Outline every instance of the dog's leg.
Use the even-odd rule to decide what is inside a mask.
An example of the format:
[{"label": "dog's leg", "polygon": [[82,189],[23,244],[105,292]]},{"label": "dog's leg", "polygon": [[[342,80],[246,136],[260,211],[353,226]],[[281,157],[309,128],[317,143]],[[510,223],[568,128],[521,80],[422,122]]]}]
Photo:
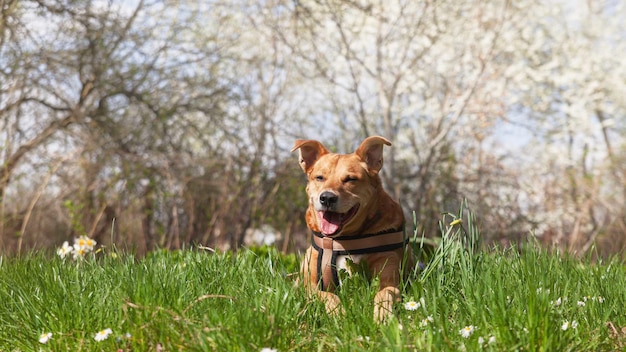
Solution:
[{"label": "dog's leg", "polygon": [[394,255],[387,257],[383,257],[373,263],[373,273],[379,277],[380,281],[380,289],[377,293],[374,300],[375,305],[374,310],[374,320],[381,323],[391,316],[393,309],[393,304],[401,301],[401,294],[399,288],[398,289],[400,278],[399,269],[400,260],[398,255]]},{"label": "dog's leg", "polygon": [[306,289],[310,294],[316,296],[325,304],[326,312],[332,315],[340,315],[344,313],[339,297],[333,293],[319,290],[317,279],[317,253],[318,252],[309,247],[304,257],[301,268],[302,279]]}]

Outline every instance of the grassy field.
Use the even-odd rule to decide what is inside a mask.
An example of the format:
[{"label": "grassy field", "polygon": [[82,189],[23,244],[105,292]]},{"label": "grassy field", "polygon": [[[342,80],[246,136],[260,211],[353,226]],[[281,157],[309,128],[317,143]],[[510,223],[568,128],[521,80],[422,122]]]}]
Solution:
[{"label": "grassy field", "polygon": [[[282,256],[271,250],[243,250],[236,254],[193,249],[173,252],[159,251],[142,258],[106,249],[80,260],[62,259],[49,253],[34,253],[17,258],[6,256],[0,258],[0,351],[259,351],[266,349],[281,351],[373,351],[399,350],[438,351],[447,350],[490,351],[603,351],[624,350],[626,318],[623,312],[626,298],[626,270],[618,260],[592,263],[588,260],[576,260],[528,245],[521,250],[500,250],[480,251],[474,248],[473,233],[465,234],[466,223],[444,227],[447,237],[425,269],[408,277],[404,289],[404,302],[397,305],[394,318],[380,326],[373,322],[373,299],[376,282],[369,283],[360,276],[344,278],[340,296],[344,302],[345,316],[328,317],[321,302],[308,298],[302,289],[293,286],[297,264],[295,256]],[[39,337],[49,333],[49,339],[42,344]]]}]

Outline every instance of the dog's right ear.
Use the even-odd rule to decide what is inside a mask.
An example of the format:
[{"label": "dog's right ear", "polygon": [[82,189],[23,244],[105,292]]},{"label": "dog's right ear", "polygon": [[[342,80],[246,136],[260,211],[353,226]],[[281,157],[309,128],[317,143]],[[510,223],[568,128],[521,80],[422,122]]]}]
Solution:
[{"label": "dog's right ear", "polygon": [[315,140],[296,140],[295,144],[291,151],[292,152],[299,149],[299,161],[300,165],[304,172],[308,174],[308,172],[310,169],[321,156],[330,152],[319,142]]}]

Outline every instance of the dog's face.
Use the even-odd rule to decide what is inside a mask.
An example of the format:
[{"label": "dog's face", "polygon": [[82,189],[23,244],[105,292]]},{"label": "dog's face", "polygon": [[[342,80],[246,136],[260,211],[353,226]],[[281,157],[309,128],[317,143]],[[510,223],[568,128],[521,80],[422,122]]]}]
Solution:
[{"label": "dog's face", "polygon": [[345,227],[349,230],[351,222],[360,223],[359,218],[363,217],[366,209],[361,209],[362,205],[366,205],[377,187],[377,175],[370,175],[367,171],[366,164],[354,155],[348,155],[326,154],[319,159],[311,169],[308,175],[307,193],[309,198],[309,203],[315,214],[315,220],[322,234],[329,236],[339,235]]},{"label": "dog's face", "polygon": [[306,188],[309,199],[309,208],[307,212],[307,223],[310,228],[321,233],[326,236],[333,237],[354,233],[359,230],[368,217],[372,202],[370,201],[381,187],[381,183],[378,173],[382,167],[382,151],[383,145],[391,145],[389,141],[381,137],[368,137],[354,153],[345,155],[330,153],[320,142],[312,140],[297,140],[292,152],[299,149],[300,153],[300,164],[308,178],[308,183]]}]

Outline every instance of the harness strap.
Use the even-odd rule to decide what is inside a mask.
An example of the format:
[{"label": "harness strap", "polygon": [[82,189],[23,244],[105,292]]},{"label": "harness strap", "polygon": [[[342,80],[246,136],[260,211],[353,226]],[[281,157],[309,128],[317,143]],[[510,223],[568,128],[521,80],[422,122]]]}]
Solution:
[{"label": "harness strap", "polygon": [[[334,290],[338,285],[338,275],[336,266],[337,258],[337,252],[333,250],[333,238],[321,238],[322,248],[318,254],[318,280],[322,285],[322,290]],[[321,272],[321,282],[319,281],[320,275]]]},{"label": "harness strap", "polygon": [[339,282],[337,268],[337,257],[340,255],[377,253],[394,250],[405,246],[408,242],[408,238],[405,238],[404,231],[404,227],[397,229],[392,229],[372,234],[334,238],[327,237],[320,233],[313,231],[313,237],[312,246],[318,251],[317,266],[317,278],[321,290],[326,291],[333,290],[339,287]]}]

